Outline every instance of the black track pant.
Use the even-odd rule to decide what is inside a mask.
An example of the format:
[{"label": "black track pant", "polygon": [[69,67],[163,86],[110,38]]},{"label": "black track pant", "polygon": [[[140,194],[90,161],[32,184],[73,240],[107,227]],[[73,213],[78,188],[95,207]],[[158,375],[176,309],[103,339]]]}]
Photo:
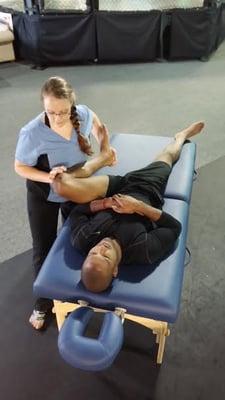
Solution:
[{"label": "black track pant", "polygon": [[[57,231],[59,210],[61,207],[61,212],[63,221],[67,218],[75,204],[71,202],[59,203],[50,202],[44,199],[44,196],[40,196],[33,192],[28,190],[27,195],[27,204],[29,220],[33,243],[33,257],[34,275],[37,276],[48,253],[57,235]],[[52,301],[48,299],[38,298],[35,304],[35,309],[41,311],[45,311],[52,306]]]}]

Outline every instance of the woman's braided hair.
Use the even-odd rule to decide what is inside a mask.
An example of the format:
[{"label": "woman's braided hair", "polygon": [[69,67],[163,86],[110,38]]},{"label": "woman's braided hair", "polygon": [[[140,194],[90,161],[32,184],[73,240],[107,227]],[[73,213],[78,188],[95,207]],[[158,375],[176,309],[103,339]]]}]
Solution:
[{"label": "woman's braided hair", "polygon": [[[70,118],[73,126],[76,131],[78,143],[81,151],[88,155],[93,154],[91,146],[88,139],[80,132],[80,121],[79,121],[75,103],[76,100],[75,93],[71,85],[64,79],[60,77],[56,76],[55,77],[51,77],[46,81],[42,87],[41,92],[41,97],[42,101],[46,95],[51,95],[59,99],[66,99],[70,101],[71,105],[71,113]],[[49,120],[47,115],[45,112],[45,121],[46,125],[50,126]]]}]

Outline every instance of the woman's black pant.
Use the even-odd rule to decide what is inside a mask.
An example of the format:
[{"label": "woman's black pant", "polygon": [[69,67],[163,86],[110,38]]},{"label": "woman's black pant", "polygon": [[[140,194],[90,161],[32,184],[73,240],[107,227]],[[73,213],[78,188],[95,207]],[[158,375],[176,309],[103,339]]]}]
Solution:
[{"label": "woman's black pant", "polygon": [[[57,231],[59,210],[61,209],[63,223],[67,218],[75,204],[71,202],[59,203],[49,202],[42,196],[29,190],[27,192],[27,204],[29,220],[33,243],[33,257],[34,275],[37,276],[48,253],[57,236]],[[34,309],[41,311],[47,311],[52,305],[52,300],[41,298],[37,298]]]}]

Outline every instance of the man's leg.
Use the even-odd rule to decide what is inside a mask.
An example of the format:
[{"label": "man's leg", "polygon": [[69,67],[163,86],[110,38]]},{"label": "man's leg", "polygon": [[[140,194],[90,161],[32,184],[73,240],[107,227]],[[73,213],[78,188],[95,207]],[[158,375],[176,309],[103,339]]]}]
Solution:
[{"label": "man's leg", "polygon": [[166,147],[154,160],[155,161],[163,161],[172,166],[179,158],[184,142],[190,138],[201,132],[204,127],[204,123],[202,122],[196,122],[191,125],[187,128],[175,134],[174,138],[174,142],[173,142]]},{"label": "man's leg", "polygon": [[150,164],[143,168],[129,173],[125,175],[125,182],[122,189],[118,192],[124,194],[129,194],[135,191],[139,193],[149,193],[151,201],[151,204],[158,208],[162,207],[164,193],[168,179],[172,169],[173,164],[177,161],[180,155],[184,142],[188,139],[197,134],[204,128],[204,122],[196,122],[185,129],[177,133],[174,138],[175,140],[164,149]]},{"label": "man's leg", "polygon": [[68,172],[75,178],[85,178],[89,177],[102,167],[115,165],[117,161],[117,157],[116,150],[110,146],[110,139],[108,131],[104,124],[100,129],[101,134],[100,153],[93,158],[85,162],[85,164],[80,167],[70,168]]},{"label": "man's leg", "polygon": [[107,192],[108,187],[109,183],[109,178],[107,175],[99,176],[94,176],[86,178],[75,178],[66,172],[61,174],[57,175],[52,185],[54,191],[61,196],[65,197],[67,199],[76,203],[86,203],[98,198],[104,198]]},{"label": "man's leg", "polygon": [[101,130],[101,135],[100,154],[96,157],[87,161],[83,166],[74,169],[70,168],[70,172],[61,173],[57,175],[52,184],[53,190],[58,194],[75,203],[85,203],[95,199],[105,197],[108,188],[109,180],[108,176],[101,176],[91,177],[92,174],[102,167],[109,165],[114,165],[117,161],[116,150],[110,146],[109,134],[105,125],[102,125]]},{"label": "man's leg", "polygon": [[[105,175],[106,176],[94,176],[86,178],[73,178],[70,174],[66,173],[62,173],[57,176],[54,181],[52,185],[55,192],[69,200],[78,203],[86,203],[98,198],[104,198],[107,192],[108,187],[109,183],[109,177]],[[185,141],[190,138],[197,134],[202,130],[204,126],[204,122],[197,122],[182,131],[178,132],[175,136],[174,142],[170,144],[158,155],[154,161],[163,161],[172,166],[175,161],[179,158],[182,147]]]}]

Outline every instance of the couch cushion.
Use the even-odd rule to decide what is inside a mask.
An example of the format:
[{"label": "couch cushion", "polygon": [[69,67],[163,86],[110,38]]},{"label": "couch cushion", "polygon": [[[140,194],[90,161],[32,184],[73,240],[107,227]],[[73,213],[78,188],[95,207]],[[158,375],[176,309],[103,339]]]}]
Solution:
[{"label": "couch cushion", "polygon": [[0,44],[6,44],[12,42],[14,40],[14,36],[12,32],[9,30],[5,30],[7,31],[0,31]]}]

